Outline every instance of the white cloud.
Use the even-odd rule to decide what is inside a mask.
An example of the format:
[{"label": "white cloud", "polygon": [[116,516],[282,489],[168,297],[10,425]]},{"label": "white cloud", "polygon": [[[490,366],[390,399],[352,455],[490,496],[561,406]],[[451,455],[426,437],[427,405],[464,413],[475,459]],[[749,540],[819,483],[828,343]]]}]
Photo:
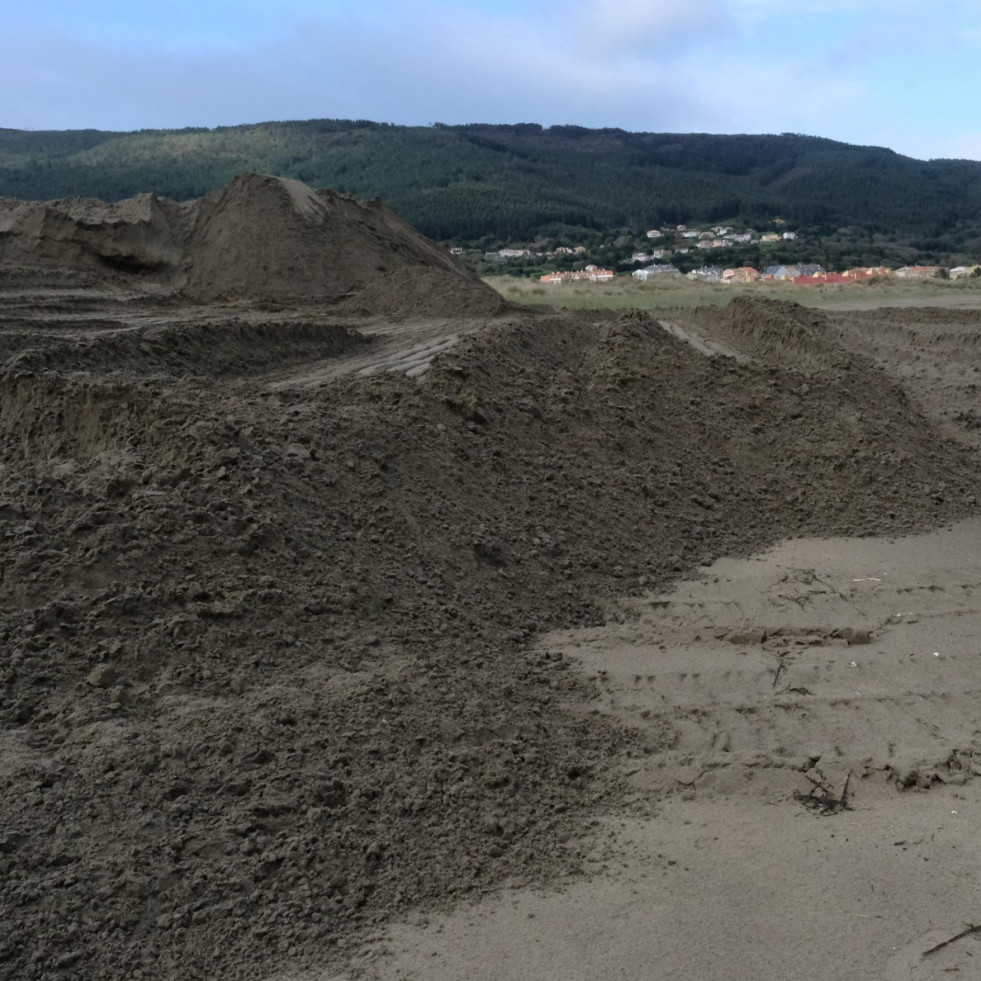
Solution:
[{"label": "white cloud", "polygon": [[585,49],[597,50],[606,57],[622,55],[675,55],[693,46],[727,35],[733,26],[722,0],[690,0],[682,4],[674,0],[592,0],[583,9],[581,37]]}]

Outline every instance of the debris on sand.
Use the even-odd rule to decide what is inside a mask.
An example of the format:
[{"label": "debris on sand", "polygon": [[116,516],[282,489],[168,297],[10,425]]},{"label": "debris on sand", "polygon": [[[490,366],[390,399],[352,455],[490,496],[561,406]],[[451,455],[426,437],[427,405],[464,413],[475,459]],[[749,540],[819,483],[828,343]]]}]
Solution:
[{"label": "debris on sand", "polygon": [[794,799],[823,816],[834,815],[851,809],[849,793],[849,786],[852,774],[849,772],[840,795],[836,795],[825,784],[805,774],[805,776],[812,784],[811,790],[806,794],[799,791],[794,791]]},{"label": "debris on sand", "polygon": [[935,945],[922,953],[922,957],[926,957],[931,955],[966,937],[981,933],[981,925],[969,925],[955,935],[944,941]]}]

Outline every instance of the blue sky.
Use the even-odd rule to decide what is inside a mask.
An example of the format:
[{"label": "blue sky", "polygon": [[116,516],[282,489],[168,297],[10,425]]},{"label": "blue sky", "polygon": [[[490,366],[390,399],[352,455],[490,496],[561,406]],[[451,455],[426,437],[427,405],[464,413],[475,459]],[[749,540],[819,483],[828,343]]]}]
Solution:
[{"label": "blue sky", "polygon": [[0,126],[39,129],[85,128],[120,129],[227,125],[275,119],[360,118],[411,124],[478,122],[570,123],[660,132],[800,132],[858,143],[883,145],[917,157],[981,157],[981,0],[950,0],[939,6],[911,0],[469,0],[364,0],[344,3],[331,0],[161,0],[140,4],[118,0],[5,0],[0,47]]}]

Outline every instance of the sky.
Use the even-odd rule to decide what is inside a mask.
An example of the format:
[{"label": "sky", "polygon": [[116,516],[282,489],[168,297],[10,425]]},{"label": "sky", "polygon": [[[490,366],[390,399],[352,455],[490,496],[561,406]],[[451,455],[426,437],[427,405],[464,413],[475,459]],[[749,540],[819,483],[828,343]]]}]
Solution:
[{"label": "sky", "polygon": [[958,157],[981,161],[981,0],[792,0],[348,0],[156,0],[144,4],[129,0],[0,0],[0,128],[133,130],[226,125],[285,119],[352,118],[416,125],[468,122],[566,124],[656,132],[763,133],[795,132],[888,147],[917,158]]}]

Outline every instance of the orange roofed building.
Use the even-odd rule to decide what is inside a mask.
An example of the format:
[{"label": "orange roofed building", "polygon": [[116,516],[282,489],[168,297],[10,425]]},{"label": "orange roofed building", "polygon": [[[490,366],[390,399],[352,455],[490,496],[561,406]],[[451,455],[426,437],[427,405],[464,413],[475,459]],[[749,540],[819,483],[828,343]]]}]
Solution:
[{"label": "orange roofed building", "polygon": [[898,278],[905,279],[928,279],[935,278],[940,271],[941,267],[937,266],[908,266],[896,270],[894,275]]},{"label": "orange roofed building", "polygon": [[615,274],[612,270],[600,268],[594,265],[588,265],[584,270],[568,272],[554,272],[540,276],[540,283],[560,284],[571,281],[607,282],[613,279]]}]

